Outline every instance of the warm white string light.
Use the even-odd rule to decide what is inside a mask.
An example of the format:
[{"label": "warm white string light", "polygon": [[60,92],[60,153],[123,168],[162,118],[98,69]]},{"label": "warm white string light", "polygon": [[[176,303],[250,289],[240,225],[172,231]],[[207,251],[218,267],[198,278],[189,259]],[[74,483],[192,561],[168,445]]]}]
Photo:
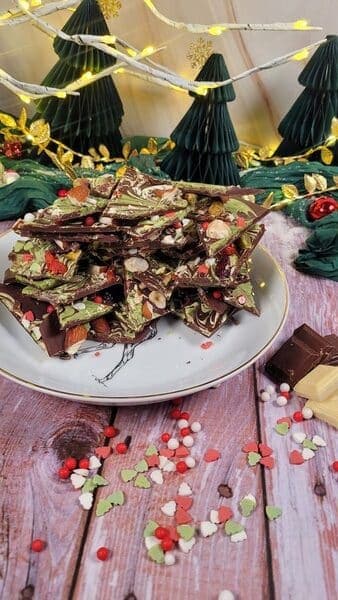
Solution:
[{"label": "warm white string light", "polygon": [[29,104],[32,99],[37,99],[45,97],[54,96],[62,98],[69,94],[74,95],[79,95],[78,92],[70,90],[65,91],[58,88],[43,86],[19,81],[0,68],[0,83],[19,97],[23,103]]}]

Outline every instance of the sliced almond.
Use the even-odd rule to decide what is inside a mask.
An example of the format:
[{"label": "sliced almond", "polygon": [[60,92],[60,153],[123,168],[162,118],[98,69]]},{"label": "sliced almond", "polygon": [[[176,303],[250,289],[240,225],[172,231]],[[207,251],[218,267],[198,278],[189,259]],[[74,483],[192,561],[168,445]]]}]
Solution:
[{"label": "sliced almond", "polygon": [[87,338],[87,330],[85,326],[81,325],[77,325],[67,330],[65,338],[65,344],[64,349],[68,354],[73,355],[77,352],[81,345]]},{"label": "sliced almond", "polygon": [[165,295],[158,291],[153,291],[149,294],[149,298],[150,302],[160,309],[164,309],[166,306],[166,300]]},{"label": "sliced almond", "polygon": [[128,258],[124,261],[124,265],[127,270],[132,273],[137,272],[144,272],[148,270],[149,266],[148,262],[144,259],[140,257],[134,256],[136,257],[132,257]]},{"label": "sliced almond", "polygon": [[146,300],[143,304],[142,309],[142,315],[147,319],[152,319],[153,315],[153,309],[151,304],[147,301]]},{"label": "sliced almond", "polygon": [[223,221],[219,219],[215,219],[210,222],[206,230],[206,234],[208,238],[219,240],[225,238],[230,237],[231,231],[228,225]]},{"label": "sliced almond", "polygon": [[99,219],[99,223],[105,225],[111,225],[113,221],[114,220],[110,217],[102,216]]}]

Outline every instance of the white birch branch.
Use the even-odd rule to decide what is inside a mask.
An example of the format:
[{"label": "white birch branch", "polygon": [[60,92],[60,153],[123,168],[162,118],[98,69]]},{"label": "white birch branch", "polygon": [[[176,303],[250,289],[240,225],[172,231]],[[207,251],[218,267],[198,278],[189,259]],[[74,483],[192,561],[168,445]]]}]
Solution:
[{"label": "white birch branch", "polygon": [[[38,16],[45,16],[64,9],[70,8],[75,5],[79,3],[79,0],[59,0],[56,2],[52,2],[44,5],[31,11],[33,15],[34,14]],[[22,9],[18,10],[10,9],[4,13],[0,13],[0,27],[10,26],[14,26],[30,21],[30,18]]]},{"label": "white birch branch", "polygon": [[44,86],[23,82],[16,79],[10,75],[4,70],[0,69],[0,83],[19,96],[23,96],[29,98],[35,99],[52,96],[59,96],[64,93],[74,95],[79,95],[79,93],[75,91],[69,91],[61,90],[58,88]]}]

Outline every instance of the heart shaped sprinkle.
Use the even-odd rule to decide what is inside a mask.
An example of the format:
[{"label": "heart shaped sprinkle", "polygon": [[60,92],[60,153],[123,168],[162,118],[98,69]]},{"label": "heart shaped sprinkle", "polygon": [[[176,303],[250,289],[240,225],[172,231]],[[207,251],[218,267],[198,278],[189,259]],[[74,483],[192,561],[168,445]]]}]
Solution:
[{"label": "heart shaped sprinkle", "polygon": [[123,505],[125,501],[125,497],[123,491],[119,490],[117,490],[108,496],[106,499],[108,501],[114,506],[121,506]]},{"label": "heart shaped sprinkle", "polygon": [[160,456],[165,457],[169,459],[169,458],[173,458],[175,455],[175,451],[168,448],[164,448],[160,450]]},{"label": "heart shaped sprinkle", "polygon": [[213,449],[208,449],[205,453],[203,458],[205,462],[213,462],[217,460],[221,457],[221,453],[217,450]]},{"label": "heart shaped sprinkle", "polygon": [[166,464],[167,464],[168,460],[169,459],[163,456],[159,456],[159,468],[162,469],[163,469]]},{"label": "heart shaped sprinkle", "polygon": [[79,469],[74,469],[73,472],[74,474],[81,475],[84,477],[87,477],[89,474],[89,470],[87,469],[77,468]]},{"label": "heart shaped sprinkle", "polygon": [[221,506],[218,510],[218,516],[219,522],[223,524],[224,523],[233,517],[233,512],[229,507],[225,506]]},{"label": "heart shaped sprinkle", "polygon": [[89,469],[92,470],[98,469],[101,465],[101,461],[94,455],[89,458]]},{"label": "heart shaped sprinkle", "polygon": [[72,473],[70,476],[70,479],[74,489],[78,489],[82,488],[86,481],[86,479],[84,476]]},{"label": "heart shaped sprinkle", "polygon": [[263,457],[260,461],[260,465],[261,464],[267,468],[271,469],[273,468],[275,464],[275,460],[274,457],[270,456],[265,456],[267,457]]},{"label": "heart shaped sprinkle", "polygon": [[177,527],[177,531],[179,535],[183,540],[188,541],[189,541],[194,537],[195,533],[195,527],[190,525],[180,525]]},{"label": "heart shaped sprinkle", "polygon": [[179,506],[185,510],[189,510],[191,507],[193,503],[193,499],[191,497],[183,496],[178,495],[178,496],[175,497],[175,500],[178,506]]},{"label": "heart shaped sprinkle", "polygon": [[191,515],[186,511],[180,507],[177,507],[177,509],[175,515],[175,521],[177,525],[187,524],[192,522],[193,520]]},{"label": "heart shaped sprinkle", "polygon": [[179,547],[181,551],[185,553],[189,553],[192,548],[195,544],[196,542],[196,538],[194,537],[187,541],[182,538],[179,539],[178,544]]},{"label": "heart shaped sprinkle", "polygon": [[233,535],[243,531],[244,529],[243,525],[239,523],[232,520],[228,520],[225,524],[224,530],[225,530],[226,535]]},{"label": "heart shaped sprinkle", "polygon": [[164,563],[164,553],[160,545],[158,543],[148,550],[148,556],[150,559],[158,564],[160,564]]},{"label": "heart shaped sprinkle", "polygon": [[145,537],[152,536],[158,526],[158,523],[152,520],[148,522],[143,532],[143,537]]},{"label": "heart shaped sprinkle", "polygon": [[302,452],[302,456],[305,461],[312,459],[315,455],[315,453],[312,449],[308,448],[303,448]]},{"label": "heart shaped sprinkle", "polygon": [[154,536],[149,536],[145,538],[145,545],[148,551],[149,550],[159,544],[159,539]]},{"label": "heart shaped sprinkle", "polygon": [[260,462],[261,456],[259,453],[253,452],[249,452],[247,456],[247,461],[249,465],[250,466],[254,466],[258,463]]},{"label": "heart shaped sprinkle", "polygon": [[174,472],[176,470],[176,466],[174,462],[169,460],[168,459],[163,468],[164,473],[165,472]]},{"label": "heart shaped sprinkle", "polygon": [[318,447],[326,447],[327,445],[326,441],[321,437],[318,435],[314,435],[312,438],[312,442]]},{"label": "heart shaped sprinkle", "polygon": [[166,527],[168,530],[170,539],[171,539],[176,542],[178,541],[179,537],[179,535],[177,531],[176,527],[172,526],[166,526]]},{"label": "heart shaped sprinkle", "polygon": [[123,482],[127,483],[131,481],[135,478],[137,474],[136,470],[132,469],[123,469],[120,471],[120,475]]},{"label": "heart shaped sprinkle", "polygon": [[256,442],[252,441],[254,442],[249,442],[242,447],[242,451],[246,453],[253,452],[258,452],[258,446],[257,442]]},{"label": "heart shaped sprinkle", "polygon": [[314,450],[314,451],[318,449],[317,445],[311,440],[307,438],[303,441],[302,445],[304,449],[305,448],[309,449]]},{"label": "heart shaped sprinkle", "polygon": [[89,492],[88,492],[81,494],[79,497],[79,502],[83,509],[84,508],[86,510],[90,510],[91,506],[92,508],[93,500],[93,493]]},{"label": "heart shaped sprinkle", "polygon": [[162,472],[160,469],[156,469],[150,472],[150,479],[155,483],[159,485],[162,485],[164,481]]},{"label": "heart shaped sprinkle", "polygon": [[292,424],[292,419],[289,417],[282,417],[277,420],[277,424],[279,424],[286,423],[288,426],[290,428]]},{"label": "heart shaped sprinkle", "polygon": [[110,456],[112,450],[110,446],[100,446],[102,447],[98,447],[94,450],[97,457],[104,459],[105,459],[109,456]]},{"label": "heart shaped sprinkle", "polygon": [[219,520],[219,515],[218,510],[211,510],[210,513],[210,521],[213,523],[218,524],[222,521]]},{"label": "heart shaped sprinkle", "polygon": [[231,534],[230,541],[236,543],[241,542],[247,539],[247,535],[245,530],[244,530],[232,535]]},{"label": "heart shaped sprinkle", "polygon": [[135,471],[139,473],[147,472],[149,467],[147,462],[145,459],[141,459],[134,467]]},{"label": "heart shaped sprinkle", "polygon": [[93,482],[96,487],[109,485],[109,483],[105,478],[98,474],[96,474],[92,479]]},{"label": "heart shaped sprinkle", "polygon": [[304,463],[304,459],[302,455],[298,450],[295,450],[291,452],[289,456],[289,462],[290,464],[299,465]]},{"label": "heart shaped sprinkle", "polygon": [[186,457],[190,455],[189,451],[184,445],[180,445],[175,452],[175,456],[178,458],[182,458]]},{"label": "heart shaped sprinkle", "polygon": [[210,521],[202,521],[199,526],[200,531],[201,535],[205,538],[210,536],[214,534],[217,530],[218,529],[216,524],[215,524]]},{"label": "heart shaped sprinkle", "polygon": [[178,495],[183,496],[187,496],[192,495],[192,489],[189,484],[185,483],[187,482],[182,482],[179,487],[178,491]]},{"label": "heart shaped sprinkle", "polygon": [[145,456],[148,457],[152,456],[153,455],[157,455],[158,453],[158,451],[155,445],[151,444],[152,445],[149,445],[145,452]]},{"label": "heart shaped sprinkle", "polygon": [[176,557],[174,553],[170,551],[166,551],[164,555],[164,561],[166,566],[171,566],[175,564],[176,562]]},{"label": "heart shaped sprinkle", "polygon": [[96,507],[96,515],[97,517],[102,516],[108,512],[112,507],[111,503],[106,499],[100,499]]},{"label": "heart shaped sprinkle", "polygon": [[151,487],[151,484],[149,480],[145,475],[141,474],[139,474],[134,481],[134,487],[140,488],[143,489],[147,489]]},{"label": "heart shaped sprinkle", "polygon": [[146,460],[149,468],[159,466],[159,456],[156,454],[154,454],[146,458]]},{"label": "heart shaped sprinkle", "polygon": [[282,510],[280,507],[269,505],[268,504],[265,508],[265,512],[268,519],[270,520],[274,520],[278,518],[282,515]]},{"label": "heart shaped sprinkle", "polygon": [[294,442],[301,445],[306,438],[306,434],[303,432],[298,431],[292,433],[292,438]]},{"label": "heart shaped sprinkle", "polygon": [[176,512],[176,507],[177,509],[176,502],[173,500],[168,502],[161,507],[161,510],[166,516],[173,517]]},{"label": "heart shaped sprinkle", "polygon": [[285,422],[281,423],[277,423],[274,428],[275,431],[280,435],[285,435],[288,433],[289,429],[289,425]]},{"label": "heart shaped sprinkle", "polygon": [[257,505],[256,498],[252,495],[250,494],[245,496],[240,500],[239,505],[240,511],[243,517],[249,517],[255,509]]},{"label": "heart shaped sprinkle", "polygon": [[270,456],[273,453],[273,449],[263,443],[260,443],[259,446],[259,452],[263,458],[264,457]]}]

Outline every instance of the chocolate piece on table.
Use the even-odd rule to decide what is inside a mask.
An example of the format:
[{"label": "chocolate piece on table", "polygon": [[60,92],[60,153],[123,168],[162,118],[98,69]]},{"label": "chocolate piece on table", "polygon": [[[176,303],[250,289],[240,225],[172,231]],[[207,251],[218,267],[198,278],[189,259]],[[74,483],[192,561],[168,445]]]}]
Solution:
[{"label": "chocolate piece on table", "polygon": [[111,305],[100,304],[89,300],[81,300],[73,304],[66,306],[60,306],[56,308],[56,311],[61,330],[66,329],[89,322],[112,312],[113,308]]},{"label": "chocolate piece on table", "polygon": [[50,278],[55,278],[62,281],[66,281],[72,278],[75,272],[79,260],[81,256],[81,250],[71,251],[67,253],[58,253],[58,247],[53,243],[35,238],[25,241],[17,241],[9,256],[11,263],[10,271],[15,275],[23,276],[30,279],[35,280]]},{"label": "chocolate piece on table", "polygon": [[329,335],[323,337],[327,341],[331,348],[329,352],[322,362],[324,364],[336,366],[338,366],[338,336],[334,334]]}]

